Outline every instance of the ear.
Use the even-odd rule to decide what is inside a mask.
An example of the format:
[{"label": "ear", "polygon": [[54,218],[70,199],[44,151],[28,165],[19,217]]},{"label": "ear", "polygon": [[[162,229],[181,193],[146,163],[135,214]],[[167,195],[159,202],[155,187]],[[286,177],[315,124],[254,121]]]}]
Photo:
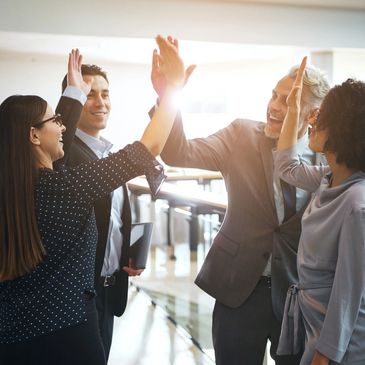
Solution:
[{"label": "ear", "polygon": [[31,144],[36,145],[40,145],[39,133],[39,129],[32,127],[30,129],[30,139],[29,139]]},{"label": "ear", "polygon": [[306,119],[305,121],[307,125],[313,125],[316,121],[319,111],[319,107],[315,108],[314,108],[309,111],[305,118]]}]

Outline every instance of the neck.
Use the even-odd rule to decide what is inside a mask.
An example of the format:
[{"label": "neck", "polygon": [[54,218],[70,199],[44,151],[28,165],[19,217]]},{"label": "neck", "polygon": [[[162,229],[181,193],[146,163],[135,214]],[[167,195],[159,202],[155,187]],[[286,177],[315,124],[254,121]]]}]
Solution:
[{"label": "neck", "polygon": [[36,166],[38,169],[41,168],[46,168],[54,170],[53,169],[53,164],[52,159],[44,154],[45,153],[39,152],[36,148],[36,155],[37,157]]},{"label": "neck", "polygon": [[332,178],[331,187],[335,187],[339,185],[350,176],[354,174],[356,171],[355,169],[351,169],[346,166],[347,165],[342,164],[338,164],[336,161],[336,157],[333,153],[329,152],[326,152],[326,158],[329,164],[332,174]]},{"label": "neck", "polygon": [[88,130],[80,128],[79,128],[81,131],[87,134],[92,137],[96,138],[100,138],[100,132],[99,130],[95,130],[91,129],[90,131],[88,128]]}]

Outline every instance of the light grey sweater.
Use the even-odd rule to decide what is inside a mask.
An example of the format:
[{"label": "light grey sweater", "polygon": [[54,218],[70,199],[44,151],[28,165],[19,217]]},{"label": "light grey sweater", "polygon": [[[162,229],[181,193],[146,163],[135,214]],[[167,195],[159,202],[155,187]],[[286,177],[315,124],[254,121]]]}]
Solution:
[{"label": "light grey sweater", "polygon": [[[290,149],[274,152],[275,171],[287,182],[315,193],[302,218],[302,234],[300,239],[297,260],[299,279],[298,301],[306,332],[305,351],[300,365],[310,364],[315,349],[332,360],[331,364],[365,364],[365,173],[360,171],[355,173],[338,186],[330,188],[331,174],[328,166],[308,166],[300,159],[295,146]],[[282,332],[282,341],[287,340]]]}]

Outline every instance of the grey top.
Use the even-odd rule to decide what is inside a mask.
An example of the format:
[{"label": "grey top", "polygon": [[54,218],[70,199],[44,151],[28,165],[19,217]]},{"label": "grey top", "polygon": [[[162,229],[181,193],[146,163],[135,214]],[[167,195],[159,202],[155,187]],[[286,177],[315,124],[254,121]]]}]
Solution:
[{"label": "grey top", "polygon": [[[330,188],[331,174],[328,166],[309,166],[303,163],[295,147],[274,153],[274,161],[276,170],[286,182],[316,192],[302,217],[302,232],[299,244],[297,261],[299,281],[298,301],[306,332],[306,345],[301,365],[310,364],[315,350],[325,355],[337,364],[365,364],[365,198],[365,173],[360,171],[355,173],[338,186]],[[281,341],[285,341],[285,334],[282,333]]]}]

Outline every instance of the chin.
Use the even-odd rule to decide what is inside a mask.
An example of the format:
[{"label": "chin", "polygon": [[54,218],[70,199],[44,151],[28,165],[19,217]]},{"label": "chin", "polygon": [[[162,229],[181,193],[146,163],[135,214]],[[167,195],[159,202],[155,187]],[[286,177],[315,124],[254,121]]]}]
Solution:
[{"label": "chin", "polygon": [[63,148],[60,152],[59,150],[58,158],[56,159],[60,159],[64,157],[64,153]]},{"label": "chin", "polygon": [[268,123],[265,125],[264,132],[266,137],[273,139],[278,139],[280,135],[280,131],[276,131],[271,128]]}]

